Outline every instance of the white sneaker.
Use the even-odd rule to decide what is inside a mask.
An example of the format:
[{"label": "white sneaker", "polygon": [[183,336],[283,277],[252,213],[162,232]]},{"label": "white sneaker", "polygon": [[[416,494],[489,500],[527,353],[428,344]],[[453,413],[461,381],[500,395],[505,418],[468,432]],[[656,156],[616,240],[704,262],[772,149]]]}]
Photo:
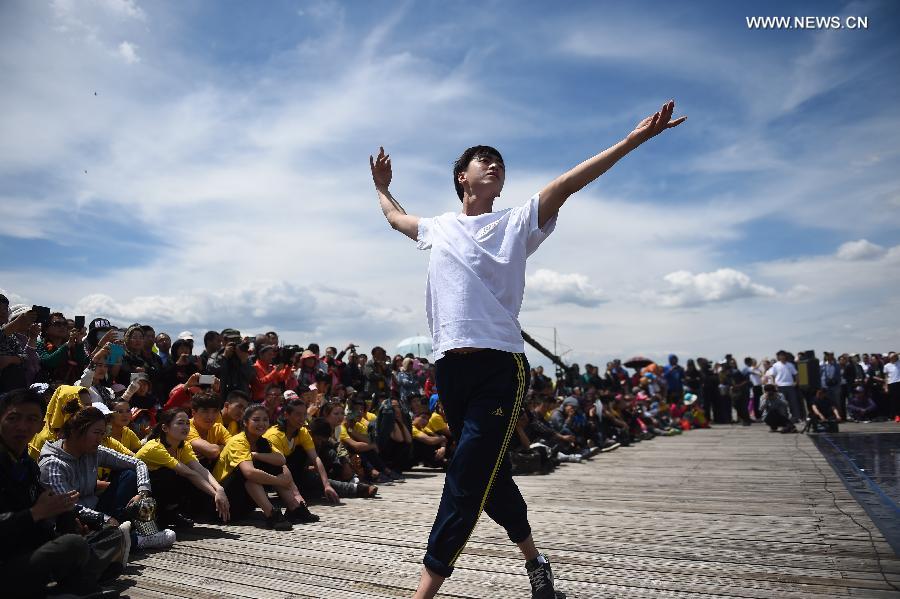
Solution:
[{"label": "white sneaker", "polygon": [[148,549],[155,548],[159,549],[171,547],[176,540],[176,536],[175,532],[169,529],[164,529],[151,535],[138,535],[137,540],[137,547],[140,549]]},{"label": "white sneaker", "polygon": [[121,561],[123,567],[127,565],[131,547],[131,521],[126,521],[121,523],[118,527],[124,536],[124,546]]}]

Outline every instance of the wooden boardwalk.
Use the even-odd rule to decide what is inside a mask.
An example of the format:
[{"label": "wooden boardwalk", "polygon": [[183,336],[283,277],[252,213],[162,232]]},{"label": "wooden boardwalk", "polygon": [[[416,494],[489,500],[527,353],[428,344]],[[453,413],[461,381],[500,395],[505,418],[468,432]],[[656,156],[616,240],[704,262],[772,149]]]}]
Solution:
[{"label": "wooden boardwalk", "polygon": [[[806,435],[769,434],[763,425],[750,427],[724,426],[646,442],[603,455],[583,464],[565,464],[549,476],[516,477],[529,505],[530,519],[539,547],[550,555],[558,584],[572,598],[697,598],[808,599],[824,597],[900,597],[883,579],[878,564],[895,586],[900,586],[900,560]],[[260,527],[261,521],[229,526],[201,526],[182,534],[172,550],[134,556],[126,572],[132,598],[182,597],[196,599],[251,597],[265,599],[304,597],[352,599],[411,596],[417,583],[424,546],[440,494],[443,476],[429,470],[412,471],[405,483],[383,487],[380,500],[348,500],[340,506],[315,506],[323,521],[280,534]],[[522,560],[501,529],[484,515],[440,596],[490,599],[531,597]],[[897,425],[847,425],[844,430],[899,430]],[[835,503],[873,532],[874,548],[867,533],[836,508]]]}]

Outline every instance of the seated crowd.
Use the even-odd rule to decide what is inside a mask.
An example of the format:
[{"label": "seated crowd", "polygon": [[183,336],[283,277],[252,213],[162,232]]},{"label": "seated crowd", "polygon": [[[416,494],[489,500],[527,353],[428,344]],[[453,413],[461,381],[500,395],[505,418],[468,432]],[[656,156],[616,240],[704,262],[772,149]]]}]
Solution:
[{"label": "seated crowd", "polygon": [[[352,343],[344,348],[282,345],[275,331],[246,338],[233,328],[205,333],[200,349],[188,331],[174,339],[148,325],[115,326],[104,318],[68,319],[61,313],[12,305],[0,294],[0,440],[5,450],[0,458],[0,571],[6,572],[14,596],[43,596],[48,588],[86,596],[121,573],[132,550],[171,547],[179,528],[192,527],[195,521],[228,523],[249,517],[259,507],[267,527],[280,531],[320,519],[308,509],[311,503],[376,497],[379,486],[405,480],[403,472],[420,465],[441,470],[453,456],[455,440],[441,404],[432,363],[411,354],[391,357],[377,345],[366,356]],[[896,354],[878,367],[848,355],[846,364],[822,368],[822,389],[806,402],[799,401],[794,379],[786,386],[792,355],[779,351],[777,363],[758,365],[750,357],[740,369],[731,357],[715,365],[701,358],[682,369],[674,355],[663,368],[651,361],[610,362],[602,376],[594,365],[559,369],[555,382],[536,367],[509,452],[514,474],[549,473],[562,462],[579,462],[619,447],[732,420],[733,407],[743,424],[758,420],[788,433],[807,408],[819,420],[873,417],[889,403],[873,398],[871,378],[892,398],[896,391]]]}]

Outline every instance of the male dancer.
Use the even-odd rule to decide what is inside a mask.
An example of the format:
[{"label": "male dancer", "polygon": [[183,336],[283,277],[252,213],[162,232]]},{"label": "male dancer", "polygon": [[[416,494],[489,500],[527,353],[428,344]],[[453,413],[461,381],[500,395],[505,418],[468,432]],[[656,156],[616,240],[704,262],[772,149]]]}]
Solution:
[{"label": "male dancer", "polygon": [[507,451],[530,379],[518,317],[524,292],[526,259],[554,229],[558,210],[569,197],[603,174],[625,155],[655,135],[684,121],[686,116],[672,120],[674,101],[670,101],[654,114],[642,120],[626,138],[558,177],[522,206],[493,213],[492,208],[504,185],[505,169],[500,152],[486,145],[468,148],[453,166],[454,186],[462,204],[462,213],[423,218],[407,214],[388,190],[392,175],[390,158],[381,147],[377,157],[370,156],[371,171],[382,210],[391,227],[417,242],[418,249],[431,249],[426,292],[426,309],[433,340],[437,387],[457,448],[446,473],[442,497],[428,542],[422,575],[414,599],[431,599],[451,572],[483,510],[507,531],[508,536],[523,552],[534,599],[565,598],[562,592],[555,590],[549,560],[536,549],[528,522],[526,504],[512,478]]}]

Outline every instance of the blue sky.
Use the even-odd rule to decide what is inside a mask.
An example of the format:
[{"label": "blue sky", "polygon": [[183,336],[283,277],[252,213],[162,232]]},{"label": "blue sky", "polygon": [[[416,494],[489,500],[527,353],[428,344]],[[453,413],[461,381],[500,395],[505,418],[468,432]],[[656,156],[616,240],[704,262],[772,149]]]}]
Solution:
[{"label": "blue sky", "polygon": [[[498,209],[523,202],[557,174],[624,137],[635,123],[672,97],[689,121],[640,148],[563,207],[556,232],[530,260],[521,324],[546,341],[555,327],[568,360],[596,362],[624,354],[771,355],[777,348],[887,351],[899,336],[900,190],[898,183],[900,8],[894,2],[736,3],[567,3],[560,9],[538,2],[187,2],[153,3],[127,0],[60,0],[0,3],[0,125],[1,287],[12,298],[125,322],[146,321],[171,332],[236,326],[249,333],[274,328],[296,343],[391,345],[424,329],[424,274],[428,256],[386,226],[377,204],[365,161],[382,143],[394,157],[394,193],[411,214],[430,215],[459,209],[449,173],[453,160],[468,145],[487,143],[503,151],[509,175]],[[749,30],[745,16],[868,16],[867,30]]]}]

